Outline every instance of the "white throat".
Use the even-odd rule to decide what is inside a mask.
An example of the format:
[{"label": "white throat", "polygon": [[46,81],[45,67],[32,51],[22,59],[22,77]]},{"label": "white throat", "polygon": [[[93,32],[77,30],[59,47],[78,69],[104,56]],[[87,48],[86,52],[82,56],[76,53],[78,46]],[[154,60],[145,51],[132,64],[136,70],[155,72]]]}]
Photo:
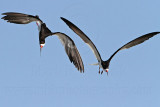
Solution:
[{"label": "white throat", "polygon": [[44,44],[39,44],[44,47],[46,45]]}]

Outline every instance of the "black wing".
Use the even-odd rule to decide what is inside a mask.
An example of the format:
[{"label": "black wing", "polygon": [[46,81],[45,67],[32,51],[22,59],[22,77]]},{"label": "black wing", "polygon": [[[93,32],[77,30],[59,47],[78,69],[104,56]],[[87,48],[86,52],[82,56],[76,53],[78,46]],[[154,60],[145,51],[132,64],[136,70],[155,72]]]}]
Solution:
[{"label": "black wing", "polygon": [[64,33],[56,32],[51,34],[53,35],[57,35],[62,43],[69,58],[72,63],[73,61],[73,63],[77,69],[81,72],[84,72],[84,67],[83,62],[79,53],[73,40],[65,34]]},{"label": "black wing", "polygon": [[7,22],[18,24],[27,24],[31,22],[35,21],[41,24],[43,23],[39,18],[38,16],[34,16],[26,14],[13,12],[6,12],[8,13],[3,13],[1,14],[6,16],[2,17],[2,19],[7,20]]},{"label": "black wing", "polygon": [[102,60],[100,55],[96,47],[93,42],[89,39],[85,33],[81,31],[78,27],[68,20],[62,17],[61,18],[69,27],[70,28],[84,41],[91,49],[96,57],[99,63],[101,60]]},{"label": "black wing", "polygon": [[142,43],[152,37],[160,33],[160,32],[152,32],[147,34],[146,34],[135,39],[129,42],[117,50],[109,59],[109,61],[112,59],[115,54],[121,50],[130,48],[131,47],[135,46]]}]

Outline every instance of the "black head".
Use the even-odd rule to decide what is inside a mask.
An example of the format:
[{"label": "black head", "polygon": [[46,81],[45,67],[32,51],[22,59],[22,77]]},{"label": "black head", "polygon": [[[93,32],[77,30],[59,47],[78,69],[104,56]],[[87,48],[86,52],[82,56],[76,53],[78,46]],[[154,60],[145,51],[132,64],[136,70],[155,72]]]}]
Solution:
[{"label": "black head", "polygon": [[41,44],[45,44],[45,40],[42,40],[41,38],[40,43]]},{"label": "black head", "polygon": [[106,61],[102,61],[101,64],[104,70],[106,70],[107,73],[109,69],[109,65],[110,61],[108,60]]}]

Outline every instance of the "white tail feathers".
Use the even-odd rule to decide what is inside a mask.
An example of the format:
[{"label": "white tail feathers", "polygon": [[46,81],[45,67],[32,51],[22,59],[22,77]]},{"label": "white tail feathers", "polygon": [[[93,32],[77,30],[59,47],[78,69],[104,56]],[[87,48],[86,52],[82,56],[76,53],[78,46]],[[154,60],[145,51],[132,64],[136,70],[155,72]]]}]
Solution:
[{"label": "white tail feathers", "polygon": [[97,63],[93,64],[88,64],[91,65],[95,65],[93,66],[98,65],[100,64]]}]

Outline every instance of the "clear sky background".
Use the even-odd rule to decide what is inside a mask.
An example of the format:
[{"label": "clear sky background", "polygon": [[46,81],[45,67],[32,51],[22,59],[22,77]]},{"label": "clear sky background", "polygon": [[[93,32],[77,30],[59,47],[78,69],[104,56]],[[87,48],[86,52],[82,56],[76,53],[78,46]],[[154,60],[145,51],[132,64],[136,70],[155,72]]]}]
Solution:
[{"label": "clear sky background", "polygon": [[56,36],[50,37],[46,39],[46,44],[42,51],[41,57],[40,55],[38,30],[36,24],[32,23],[25,25],[10,24],[3,20],[0,20],[1,39],[0,44],[0,107],[156,107],[160,106],[160,57],[159,58],[160,52],[160,35],[155,36],[148,41],[142,44],[127,50],[120,51],[111,61],[110,65],[109,76],[105,72],[102,76],[98,74],[98,66],[91,66],[90,64],[98,62],[89,47],[71,30],[68,27],[59,17],[64,17],[66,18],[75,24],[87,34],[90,39],[94,42],[104,60],[108,59],[108,57],[120,47],[126,43],[144,34],[156,31],[160,31],[160,0],[1,0],[0,7],[0,13],[7,12],[19,12],[34,15],[39,15],[41,18],[53,32],[57,31],[65,33],[73,39],[78,48],[84,63],[85,71],[84,73],[80,73],[69,60],[62,45]]}]

